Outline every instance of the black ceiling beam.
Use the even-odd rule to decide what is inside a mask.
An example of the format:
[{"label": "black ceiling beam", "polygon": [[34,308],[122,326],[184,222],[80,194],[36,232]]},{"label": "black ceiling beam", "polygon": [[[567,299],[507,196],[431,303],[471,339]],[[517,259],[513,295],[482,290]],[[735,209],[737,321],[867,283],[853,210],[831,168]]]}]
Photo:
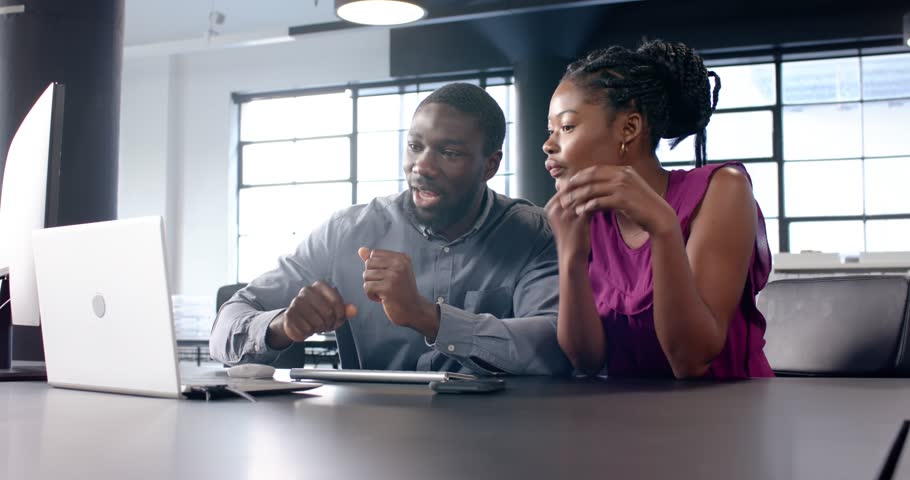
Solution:
[{"label": "black ceiling beam", "polygon": [[[428,10],[428,16],[421,20],[405,25],[407,27],[421,26],[484,19],[509,15],[515,15],[621,3],[637,2],[642,0],[493,0],[488,2],[478,3],[452,2],[440,2],[436,5],[429,1]],[[357,28],[378,28],[342,21],[318,24],[289,27],[289,35],[294,36]]]}]

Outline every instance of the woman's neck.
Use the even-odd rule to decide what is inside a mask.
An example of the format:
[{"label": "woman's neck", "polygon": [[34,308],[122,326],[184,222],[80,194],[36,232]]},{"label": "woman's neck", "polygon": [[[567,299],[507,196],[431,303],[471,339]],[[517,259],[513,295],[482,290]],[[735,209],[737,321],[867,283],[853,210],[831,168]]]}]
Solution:
[{"label": "woman's neck", "polygon": [[668,188],[669,178],[670,172],[662,167],[658,158],[653,153],[647,156],[642,157],[637,161],[633,162],[631,165],[638,175],[656,192],[661,196],[664,197]]},{"label": "woman's neck", "polygon": [[[663,168],[656,156],[652,155],[642,157],[637,161],[630,164],[636,172],[649,186],[653,190],[658,193],[661,197],[665,197],[667,191],[669,186],[669,171]],[[639,237],[644,230],[619,212],[616,212],[618,226],[625,242],[631,248],[637,248],[647,241],[648,237]]]}]

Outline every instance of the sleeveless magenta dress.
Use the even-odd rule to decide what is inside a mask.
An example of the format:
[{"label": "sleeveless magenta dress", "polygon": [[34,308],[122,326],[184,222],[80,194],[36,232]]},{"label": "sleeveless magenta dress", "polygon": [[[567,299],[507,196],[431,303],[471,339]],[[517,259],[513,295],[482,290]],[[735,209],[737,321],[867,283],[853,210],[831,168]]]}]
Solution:
[{"label": "sleeveless magenta dress", "polygon": [[[622,238],[613,211],[597,212],[591,221],[592,252],[589,263],[589,275],[597,310],[604,325],[607,341],[606,374],[611,377],[673,377],[672,370],[658,340],[653,321],[653,290],[650,240],[637,249],[630,248]],[[763,352],[766,321],[756,307],[755,296],[766,284],[771,268],[771,256],[767,241],[763,216],[759,207],[755,242],[751,262],[739,305],[730,324],[724,349],[711,363],[705,377],[721,379],[775,376]],[[691,221],[704,196],[713,173],[724,166],[734,166],[745,172],[745,168],[737,162],[707,166],[687,171],[671,170],[665,200],[676,210],[685,243],[689,238]]]}]

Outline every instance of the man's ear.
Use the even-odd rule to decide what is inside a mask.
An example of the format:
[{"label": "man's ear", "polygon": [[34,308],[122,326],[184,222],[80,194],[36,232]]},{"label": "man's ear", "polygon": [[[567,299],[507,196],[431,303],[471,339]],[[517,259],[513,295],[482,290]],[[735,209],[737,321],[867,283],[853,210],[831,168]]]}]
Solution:
[{"label": "man's ear", "polygon": [[484,175],[485,181],[490,180],[497,172],[499,168],[502,158],[503,154],[502,150],[498,150],[486,158],[484,168],[485,168]]}]

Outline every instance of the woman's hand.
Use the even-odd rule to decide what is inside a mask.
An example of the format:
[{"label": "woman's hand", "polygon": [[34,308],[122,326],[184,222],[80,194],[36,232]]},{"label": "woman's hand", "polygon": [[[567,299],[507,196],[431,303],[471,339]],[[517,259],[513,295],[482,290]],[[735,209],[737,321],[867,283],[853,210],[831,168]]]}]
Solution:
[{"label": "woman's hand", "polygon": [[559,304],[557,324],[557,339],[561,348],[575,369],[590,375],[596,374],[602,370],[606,360],[606,339],[604,327],[595,306],[588,270],[588,259],[591,251],[590,228],[590,215],[586,213],[579,215],[573,208],[563,208],[562,203],[564,193],[559,191],[546,205],[547,217],[556,241],[559,266]]},{"label": "woman's hand", "polygon": [[590,216],[586,213],[579,215],[573,208],[564,208],[564,192],[557,192],[546,205],[547,217],[557,243],[557,248],[560,261],[567,260],[577,260],[586,262],[591,249],[589,220]]},{"label": "woman's hand", "polygon": [[640,226],[652,236],[661,235],[678,227],[678,220],[672,207],[640,177],[631,166],[596,165],[582,170],[570,178],[566,186],[554,199],[559,198],[560,206],[573,212],[579,216],[587,216],[597,210],[614,210],[622,214]]}]

